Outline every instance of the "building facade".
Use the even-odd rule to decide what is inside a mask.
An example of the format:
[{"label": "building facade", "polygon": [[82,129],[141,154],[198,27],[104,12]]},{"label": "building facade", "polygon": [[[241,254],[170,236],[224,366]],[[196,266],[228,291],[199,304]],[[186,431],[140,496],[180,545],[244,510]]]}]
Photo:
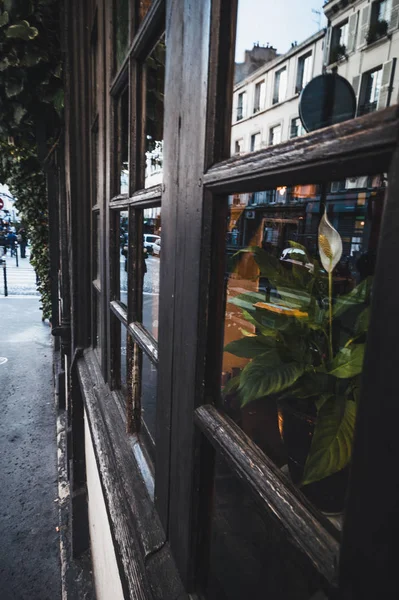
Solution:
[{"label": "building facade", "polygon": [[[397,85],[393,69],[395,28],[361,49],[346,52],[344,20],[360,10],[359,23],[366,22],[365,3],[327,2],[329,46],[322,31],[279,57],[274,47],[254,51],[244,79],[235,84],[235,47],[242,32],[258,14],[245,3],[225,0],[181,1],[72,0],[62,4],[63,42],[65,61],[65,130],[47,160],[52,260],[53,332],[60,340],[56,374],[60,399],[67,409],[68,471],[71,494],[71,545],[74,557],[91,548],[97,599],[240,599],[306,600],[384,598],[397,597],[396,540],[399,518],[396,369],[399,359],[397,340],[399,289],[396,279],[399,214]],[[391,63],[387,106],[303,136],[297,121],[300,88],[322,71],[328,47],[328,66],[359,80],[357,96],[378,105]],[[382,2],[369,4],[370,14],[386,15]],[[269,2],[258,2],[259,18],[268,16]],[[271,18],[274,28],[283,35],[285,24]],[[283,0],[288,13],[299,4]],[[377,61],[369,57],[389,47]],[[382,75],[372,75],[381,64]]]}]

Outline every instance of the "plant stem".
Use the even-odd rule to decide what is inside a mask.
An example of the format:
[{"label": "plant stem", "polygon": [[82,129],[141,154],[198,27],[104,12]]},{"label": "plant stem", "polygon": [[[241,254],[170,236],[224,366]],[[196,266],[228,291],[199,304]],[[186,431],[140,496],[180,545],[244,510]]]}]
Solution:
[{"label": "plant stem", "polygon": [[329,357],[331,362],[333,358],[333,354],[332,331],[333,320],[332,301],[332,272],[331,270],[328,274],[329,292]]}]

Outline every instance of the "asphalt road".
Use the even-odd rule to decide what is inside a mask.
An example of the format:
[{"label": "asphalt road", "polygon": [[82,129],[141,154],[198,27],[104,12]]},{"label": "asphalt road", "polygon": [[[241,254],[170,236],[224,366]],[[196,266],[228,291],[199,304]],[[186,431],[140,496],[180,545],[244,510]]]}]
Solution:
[{"label": "asphalt road", "polygon": [[56,416],[52,383],[52,358],[51,335],[48,323],[42,323],[38,298],[10,297],[0,297],[0,309],[2,328],[0,339],[0,356],[8,361],[0,360],[0,404],[1,408],[0,429],[0,600],[57,600],[61,598],[61,591],[59,547],[57,495],[56,434]]}]

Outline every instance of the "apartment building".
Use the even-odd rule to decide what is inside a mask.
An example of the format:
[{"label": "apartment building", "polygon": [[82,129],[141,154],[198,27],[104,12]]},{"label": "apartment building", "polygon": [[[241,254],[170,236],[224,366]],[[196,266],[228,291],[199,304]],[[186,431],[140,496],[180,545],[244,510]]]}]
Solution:
[{"label": "apartment building", "polygon": [[323,8],[329,24],[326,35],[325,53],[324,58],[328,71],[335,71],[350,82],[356,95],[358,116],[384,108],[397,102],[399,89],[399,71],[396,67],[396,62],[399,55],[399,0],[368,0],[345,2],[338,0],[331,0]]},{"label": "apartment building", "polygon": [[311,79],[322,73],[323,61],[323,47],[325,34],[324,30],[317,33],[300,44],[293,45],[289,52],[265,63],[249,76],[237,83],[234,89],[232,125],[231,154],[238,154],[255,150],[284,141],[305,133],[299,118],[298,107],[299,96],[302,90]]}]

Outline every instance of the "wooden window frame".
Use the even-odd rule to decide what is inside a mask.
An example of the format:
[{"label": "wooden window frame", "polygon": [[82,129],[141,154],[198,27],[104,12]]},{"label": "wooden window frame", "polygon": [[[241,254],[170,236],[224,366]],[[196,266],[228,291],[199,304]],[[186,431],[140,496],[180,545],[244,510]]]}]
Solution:
[{"label": "wooden window frame", "polygon": [[[236,0],[205,0],[200,3],[186,3],[180,12],[166,2],[166,42],[173,50],[168,60],[165,96],[165,139],[168,145],[164,166],[165,182],[156,188],[140,189],[139,165],[132,162],[140,149],[138,132],[129,127],[132,143],[129,195],[112,197],[110,177],[106,185],[105,243],[112,258],[115,248],[108,225],[111,212],[127,208],[133,217],[129,222],[131,237],[140,235],[137,219],[138,211],[161,200],[164,227],[162,243],[169,260],[161,268],[160,320],[163,324],[157,349],[135,319],[133,261],[129,261],[129,275],[133,284],[126,315],[112,299],[108,285],[101,290],[107,311],[124,323],[136,345],[155,362],[159,352],[156,463],[163,465],[155,477],[154,505],[148,502],[153,479],[138,436],[122,436],[128,423],[108,387],[99,378],[98,365],[91,349],[76,364],[111,522],[123,584],[133,596],[152,593],[137,571],[137,555],[145,562],[144,571],[164,589],[171,583],[153,576],[160,571],[152,559],[164,557],[175,586],[172,598],[183,594],[170,553],[170,547],[180,575],[188,591],[196,590],[200,557],[206,541],[212,480],[213,452],[204,446],[202,434],[225,456],[236,475],[258,499],[264,509],[272,512],[287,532],[288,543],[298,545],[333,590],[337,586],[336,539],[329,526],[301,497],[232,423],[212,406],[219,393],[224,309],[222,292],[224,236],[227,208],[225,197],[229,193],[261,191],[265,187],[325,182],[347,176],[385,171],[392,162],[379,254],[368,345],[364,369],[362,399],[353,458],[353,470],[341,551],[341,590],[350,589],[356,575],[369,585],[384,580],[392,563],[372,564],[373,545],[363,524],[367,522],[373,533],[389,525],[384,501],[377,489],[367,498],[369,470],[362,455],[365,446],[370,463],[377,469],[383,459],[384,484],[397,501],[394,453],[389,457],[389,441],[384,440],[383,414],[377,417],[382,429],[376,435],[382,447],[376,451],[370,419],[375,396],[384,391],[382,402],[394,423],[399,409],[388,402],[396,391],[394,377],[386,377],[384,358],[394,368],[399,356],[396,340],[390,340],[382,353],[377,350],[382,341],[380,326],[386,331],[398,324],[399,284],[383,279],[383,265],[394,273],[399,209],[396,200],[399,191],[397,137],[399,123],[397,106],[244,156],[228,158],[232,101]],[[165,2],[155,0],[133,39],[126,60],[110,85],[110,95],[116,92],[126,68],[131,86],[142,77],[136,64],[146,56],[165,17]],[[206,115],[206,124],[200,136],[193,126],[187,130],[182,144],[177,133],[189,122],[202,123]],[[141,115],[142,99],[131,99],[131,115]],[[363,566],[351,546],[368,559],[368,575],[360,573]],[[249,458],[266,476],[260,481],[249,469]],[[110,173],[112,143],[108,143],[106,166]],[[173,86],[185,76],[184,91]],[[303,539],[303,528],[318,539]],[[284,491],[276,504],[277,485]],[[361,507],[355,493],[360,490],[363,503]],[[191,347],[185,344],[186,339],[197,340]],[[190,245],[184,240],[190,228]],[[239,448],[247,451],[239,460]],[[291,511],[288,517],[283,502]]]}]

